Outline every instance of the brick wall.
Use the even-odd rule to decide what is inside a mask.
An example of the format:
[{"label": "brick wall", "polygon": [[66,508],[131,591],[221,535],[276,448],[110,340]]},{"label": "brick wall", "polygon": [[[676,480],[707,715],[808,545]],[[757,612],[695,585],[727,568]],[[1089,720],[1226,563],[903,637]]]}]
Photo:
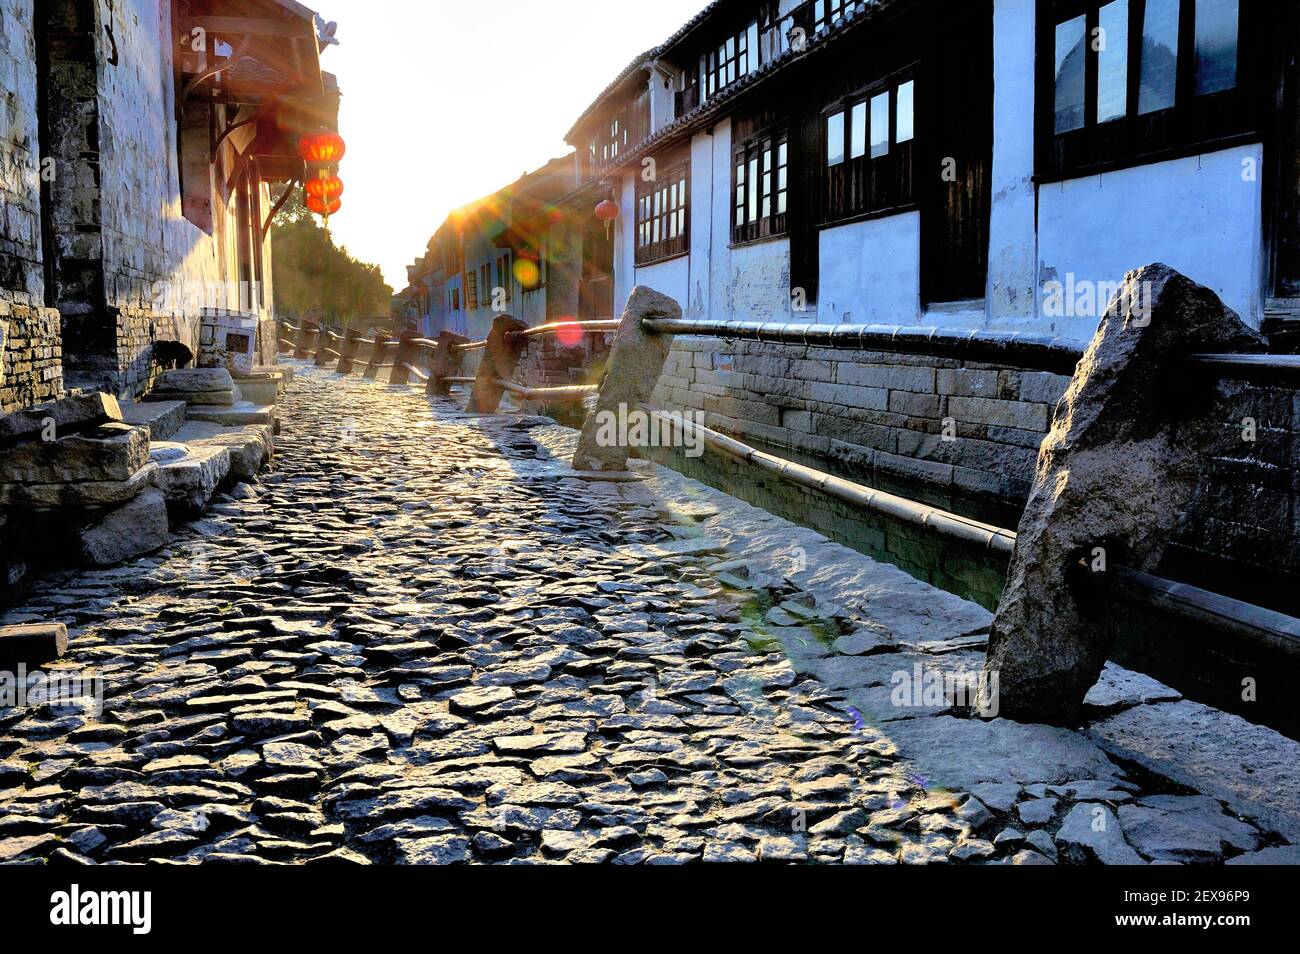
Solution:
[{"label": "brick wall", "polygon": [[941,491],[987,495],[1001,502],[1022,503],[1029,490],[1037,448],[1069,379],[1053,374],[1002,369],[972,362],[870,352],[850,352],[749,342],[723,342],[715,338],[677,338],[655,393],[655,401],[663,406],[704,410],[708,425],[728,433],[835,461],[840,469],[856,475],[918,479]]},{"label": "brick wall", "polygon": [[0,0],[0,414],[58,396],[62,390],[59,314],[46,307],[40,225],[40,192],[41,172],[36,104],[36,74],[32,0]]}]

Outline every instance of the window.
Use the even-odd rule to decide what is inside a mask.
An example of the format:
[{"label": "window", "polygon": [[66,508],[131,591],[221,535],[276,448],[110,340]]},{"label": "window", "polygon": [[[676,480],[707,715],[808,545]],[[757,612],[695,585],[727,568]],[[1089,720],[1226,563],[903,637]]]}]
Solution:
[{"label": "window", "polygon": [[478,297],[477,275],[475,271],[471,270],[464,274],[465,293],[466,307],[478,307],[479,302]]},{"label": "window", "polygon": [[494,291],[491,274],[491,267],[489,263],[483,263],[479,269],[479,286],[481,298],[480,304],[486,306],[493,304]]},{"label": "window", "polygon": [[1199,0],[1195,8],[1194,31],[1195,42],[1194,91],[1197,96],[1231,89],[1236,85],[1239,23],[1238,3],[1234,0]]},{"label": "window", "polygon": [[689,163],[684,161],[671,166],[652,181],[638,183],[636,215],[637,237],[635,255],[636,264],[641,265],[684,254],[689,250],[688,204],[689,200]]},{"label": "window", "polygon": [[503,288],[505,293],[505,299],[508,301],[512,299],[513,284],[510,263],[510,257],[508,253],[498,256],[496,264],[497,286]]},{"label": "window", "polygon": [[760,135],[744,143],[735,151],[733,166],[734,174],[733,243],[741,243],[784,234],[787,227],[789,172],[789,147],[786,132],[780,131]]},{"label": "window", "polygon": [[833,26],[835,21],[843,17],[845,10],[850,4],[849,0],[814,0],[813,4],[814,24],[814,32],[820,31],[824,28]]},{"label": "window", "polygon": [[700,62],[700,87],[702,99],[707,99],[758,67],[759,26],[756,20],[739,33],[727,36],[717,47],[702,56]]},{"label": "window", "polygon": [[760,9],[758,21],[756,27],[758,39],[757,54],[759,66],[774,61],[790,49],[790,32],[795,26],[794,16],[788,15],[781,17],[777,0],[767,0]]},{"label": "window", "polygon": [[1251,0],[1040,0],[1040,48],[1050,52],[1040,58],[1044,95],[1040,107],[1040,172],[1049,176],[1193,151],[1200,145],[1258,131],[1260,109],[1242,73],[1257,5]]},{"label": "window", "polygon": [[911,177],[912,143],[915,137],[915,80],[900,76],[885,81],[843,103],[836,103],[826,115],[826,220],[830,221],[908,204],[912,201]]},{"label": "window", "polygon": [[1141,50],[1138,113],[1144,114],[1171,107],[1175,102],[1178,47],[1178,27],[1180,0],[1146,0],[1141,37]]}]

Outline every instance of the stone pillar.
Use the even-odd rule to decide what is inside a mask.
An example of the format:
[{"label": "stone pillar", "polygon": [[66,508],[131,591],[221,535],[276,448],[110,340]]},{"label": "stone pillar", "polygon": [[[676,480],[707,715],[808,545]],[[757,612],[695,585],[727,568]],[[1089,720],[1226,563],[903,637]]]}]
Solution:
[{"label": "stone pillar", "polygon": [[426,394],[447,394],[450,386],[444,381],[447,377],[458,376],[463,366],[463,354],[457,346],[466,343],[469,339],[448,331],[442,331],[439,336],[430,376],[426,385]]},{"label": "stone pillar", "polygon": [[392,340],[391,336],[382,335],[377,329],[373,332],[375,344],[372,349],[372,353],[365,369],[363,376],[367,379],[376,380],[383,358],[386,352],[384,345],[387,341]]},{"label": "stone pillar", "polygon": [[330,337],[330,333],[331,329],[321,326],[319,331],[314,359],[314,364],[319,367],[323,367],[329,363],[331,359],[327,352],[332,349],[334,339]]},{"label": "stone pillar", "polygon": [[495,317],[487,340],[486,347],[476,375],[476,379],[466,408],[467,412],[489,414],[496,413],[505,390],[497,383],[498,379],[510,380],[514,374],[517,363],[525,342],[514,337],[514,333],[526,329],[528,325],[508,315],[502,314]]},{"label": "stone pillar", "polygon": [[1095,683],[1113,645],[1121,610],[1080,598],[1069,583],[1081,559],[1095,572],[1115,563],[1153,573],[1190,507],[1211,458],[1227,451],[1225,386],[1188,370],[1182,357],[1195,352],[1261,352],[1266,344],[1209,290],[1170,268],[1157,263],[1127,274],[1118,296],[1112,300],[1056,411],[1052,428],[1040,447],[1034,484],[1020,526],[1009,575],[993,624],[981,691],[986,695],[997,686],[997,699],[983,698],[980,709],[1022,721],[1073,722],[1078,718],[1084,696]]},{"label": "stone pillar", "polygon": [[341,353],[336,371],[341,374],[346,375],[352,373],[359,348],[360,339],[365,335],[358,329],[347,329],[346,337],[341,349]]},{"label": "stone pillar", "polygon": [[629,451],[628,446],[603,446],[598,437],[601,421],[611,414],[618,417],[621,406],[626,412],[635,411],[640,403],[649,401],[661,373],[671,345],[671,336],[651,334],[643,328],[642,321],[651,318],[679,319],[682,315],[681,306],[670,297],[643,286],[636,286],[630,295],[611,349],[595,410],[586,417],[573,461],[573,469],[591,471],[620,471],[626,468]]},{"label": "stone pillar", "polygon": [[309,357],[309,344],[313,334],[319,331],[319,324],[315,320],[303,318],[301,322],[295,345],[294,355],[295,359],[305,359]]},{"label": "stone pillar", "polygon": [[405,332],[399,336],[399,344],[394,359],[394,366],[391,372],[389,380],[391,384],[407,384],[411,374],[404,365],[414,363],[418,349],[410,343],[420,336],[415,332]]}]

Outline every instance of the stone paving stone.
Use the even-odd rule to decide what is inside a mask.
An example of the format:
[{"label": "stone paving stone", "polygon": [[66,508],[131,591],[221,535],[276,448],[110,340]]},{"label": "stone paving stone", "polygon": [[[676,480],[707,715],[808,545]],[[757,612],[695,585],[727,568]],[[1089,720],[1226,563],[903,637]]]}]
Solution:
[{"label": "stone paving stone", "polygon": [[[243,863],[616,863],[1047,864],[1129,857],[1055,836],[1089,804],[1134,805],[1135,849],[1200,858],[1188,821],[1215,819],[1215,852],[1240,857],[1262,842],[1250,826],[1199,803],[1141,802],[1175,792],[1136,784],[1095,745],[1065,730],[949,717],[950,706],[917,706],[898,722],[873,719],[864,692],[890,693],[891,677],[915,664],[968,672],[983,656],[958,644],[942,655],[914,652],[917,643],[959,641],[987,625],[987,613],[941,595],[918,623],[908,601],[938,592],[898,576],[864,577],[811,536],[772,534],[773,546],[807,545],[808,568],[790,577],[726,550],[718,497],[664,499],[650,481],[577,481],[549,443],[553,422],[519,414],[467,418],[452,402],[303,366],[284,396],[276,463],[250,496],[217,495],[206,518],[181,528],[162,551],[114,569],[52,575],[0,622],[65,619],[71,642],[60,667],[94,666],[106,678],[103,712],[86,700],[0,712],[0,860]],[[1054,809],[1027,840],[1019,816],[1049,802]],[[828,578],[837,592],[828,600],[810,590]],[[904,744],[930,758],[904,758]]]}]

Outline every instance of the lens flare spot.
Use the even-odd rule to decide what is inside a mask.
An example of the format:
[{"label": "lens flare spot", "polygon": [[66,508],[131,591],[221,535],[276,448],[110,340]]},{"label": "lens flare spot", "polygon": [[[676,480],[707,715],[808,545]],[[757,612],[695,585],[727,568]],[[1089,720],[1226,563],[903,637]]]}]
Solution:
[{"label": "lens flare spot", "polygon": [[566,317],[557,322],[561,325],[556,332],[556,337],[560,344],[566,347],[575,347],[582,341],[582,328],[574,319]]},{"label": "lens flare spot", "polygon": [[531,288],[537,285],[540,275],[540,271],[536,263],[527,259],[518,259],[513,266],[516,279],[526,288]]}]

